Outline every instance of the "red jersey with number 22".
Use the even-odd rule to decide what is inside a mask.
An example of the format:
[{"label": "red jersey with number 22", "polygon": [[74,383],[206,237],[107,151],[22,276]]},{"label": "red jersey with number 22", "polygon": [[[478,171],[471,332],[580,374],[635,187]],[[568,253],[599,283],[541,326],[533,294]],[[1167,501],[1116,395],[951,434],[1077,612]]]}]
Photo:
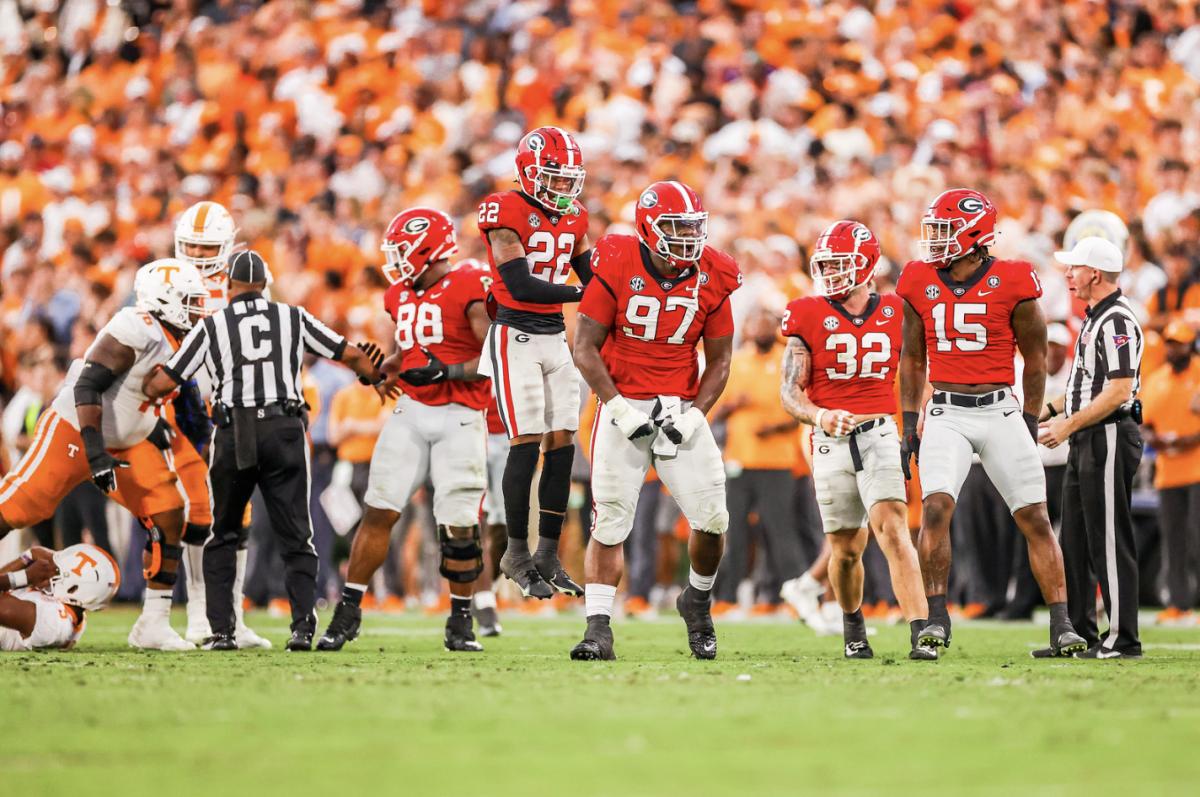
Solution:
[{"label": "red jersey with number 22", "polygon": [[[472,303],[484,301],[492,277],[489,271],[474,266],[462,265],[451,270],[440,280],[422,292],[408,284],[400,282],[389,287],[384,296],[385,308],[396,323],[395,339],[402,354],[402,369],[423,367],[429,361],[421,351],[422,346],[448,365],[468,362],[480,356],[482,345],[475,335],[466,312]],[[404,393],[424,404],[434,406],[456,403],[478,410],[486,410],[491,392],[489,379],[471,381],[448,380],[425,386],[414,386],[401,381],[400,386]]]},{"label": "red jersey with number 22", "polygon": [[897,296],[872,294],[861,315],[850,315],[841,303],[823,297],[811,296],[794,300],[787,306],[782,323],[782,335],[801,339],[811,353],[810,381],[806,393],[815,405],[827,409],[839,409],[858,414],[894,413],[896,409],[894,385],[902,341],[902,300]]},{"label": "red jersey with number 22", "polygon": [[[486,244],[492,269],[497,270],[501,264],[496,262],[487,233],[496,229],[511,229],[523,243],[531,273],[535,278],[554,284],[566,284],[570,275],[570,260],[588,232],[588,212],[579,201],[575,202],[570,212],[559,216],[519,191],[511,190],[488,195],[479,205],[478,226]],[[498,304],[511,309],[540,314],[562,313],[562,304],[539,304],[519,301],[512,297],[497,271],[491,290]]]},{"label": "red jersey with number 22", "polygon": [[696,348],[701,338],[717,338],[733,335],[734,327],[728,297],[743,281],[739,270],[731,256],[706,246],[697,267],[691,268],[670,281],[653,269],[648,252],[635,236],[610,234],[601,238],[594,248],[591,263],[594,274],[581,302],[579,312],[609,328],[609,335],[600,354],[621,396],[643,400],[661,395],[693,399],[698,391],[700,371]]},{"label": "red jersey with number 22", "polygon": [[911,261],[904,267],[895,290],[923,320],[930,381],[960,384],[1014,384],[1015,337],[1012,327],[1012,314],[1019,303],[1042,296],[1042,288],[1033,265],[1026,261],[987,258],[968,279],[961,283],[951,280],[948,271],[920,261]]}]

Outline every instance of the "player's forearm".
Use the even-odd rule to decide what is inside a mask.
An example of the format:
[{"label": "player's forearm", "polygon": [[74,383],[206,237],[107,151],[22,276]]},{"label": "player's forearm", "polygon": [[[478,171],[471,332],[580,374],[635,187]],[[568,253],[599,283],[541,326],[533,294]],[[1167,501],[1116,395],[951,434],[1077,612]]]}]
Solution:
[{"label": "player's forearm", "polygon": [[582,296],[582,290],[579,286],[569,285],[558,285],[538,279],[532,275],[527,259],[522,257],[501,264],[498,269],[499,275],[509,292],[517,301],[549,305],[579,302]]},{"label": "player's forearm", "polygon": [[925,387],[925,364],[922,358],[905,354],[901,357],[899,370],[900,374],[900,399],[902,412],[920,412],[921,402]]},{"label": "player's forearm", "polygon": [[574,353],[574,361],[576,366],[592,391],[598,397],[601,402],[606,403],[618,394],[615,384],[602,359],[598,348],[590,345],[582,344],[577,337]]},{"label": "player's forearm", "polygon": [[102,405],[96,404],[76,405],[76,411],[79,424],[81,430],[88,428],[102,429],[103,411]]},{"label": "player's forearm", "polygon": [[781,389],[781,402],[785,410],[794,418],[801,423],[816,426],[815,417],[820,408],[809,399],[805,390],[796,385],[784,384]]},{"label": "player's forearm", "polygon": [[731,357],[722,357],[712,361],[706,361],[704,373],[701,378],[696,397],[692,403],[693,407],[700,409],[706,415],[720,397],[724,390],[728,380],[731,361]]},{"label": "player's forearm", "polygon": [[1037,417],[1042,413],[1047,372],[1044,357],[1026,358],[1022,375],[1023,395],[1023,409],[1025,413]]},{"label": "player's forearm", "polygon": [[469,361],[462,363],[455,364],[447,366],[447,378],[450,380],[461,381],[478,381],[487,378],[479,373],[478,368],[481,358],[477,357]]}]

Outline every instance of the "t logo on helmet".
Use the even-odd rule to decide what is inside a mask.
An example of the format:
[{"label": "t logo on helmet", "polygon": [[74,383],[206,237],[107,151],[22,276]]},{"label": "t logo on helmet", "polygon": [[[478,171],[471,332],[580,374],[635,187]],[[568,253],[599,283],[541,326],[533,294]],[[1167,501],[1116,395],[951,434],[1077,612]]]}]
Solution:
[{"label": "t logo on helmet", "polygon": [[76,555],[78,558],[78,564],[70,571],[77,576],[80,576],[85,566],[89,566],[93,568],[97,567],[97,562],[87,554],[81,551],[77,551]]},{"label": "t logo on helmet", "polygon": [[173,284],[173,275],[180,270],[178,266],[167,264],[163,264],[158,267],[158,272],[162,275],[163,283],[169,285]]}]

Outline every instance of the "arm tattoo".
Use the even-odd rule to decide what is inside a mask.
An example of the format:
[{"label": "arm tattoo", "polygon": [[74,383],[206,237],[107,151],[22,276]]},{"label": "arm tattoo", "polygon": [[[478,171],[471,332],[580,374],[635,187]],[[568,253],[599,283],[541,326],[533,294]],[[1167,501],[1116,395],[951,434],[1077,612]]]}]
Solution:
[{"label": "arm tattoo", "polygon": [[810,383],[811,369],[811,355],[806,345],[798,338],[789,338],[783,357],[783,373],[780,392],[782,405],[789,414],[801,422],[815,426],[815,416],[819,408],[808,398],[806,390]]}]

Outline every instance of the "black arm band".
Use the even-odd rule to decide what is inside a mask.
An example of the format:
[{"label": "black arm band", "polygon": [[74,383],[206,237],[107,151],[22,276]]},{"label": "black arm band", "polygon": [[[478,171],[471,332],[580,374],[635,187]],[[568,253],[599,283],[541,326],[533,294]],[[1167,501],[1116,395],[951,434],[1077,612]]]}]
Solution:
[{"label": "black arm band", "polygon": [[582,284],[586,287],[593,277],[593,272],[590,264],[593,250],[590,249],[585,252],[575,256],[570,261],[570,265],[572,269],[578,276]]},{"label": "black arm band", "polygon": [[527,259],[522,257],[502,263],[498,268],[501,279],[511,295],[518,301],[539,304],[556,304],[576,302],[581,298],[582,292],[578,286],[556,285],[533,277]]},{"label": "black arm band", "polygon": [[902,412],[902,422],[903,426],[902,433],[906,435],[911,433],[915,435],[919,420],[919,412],[907,412]]},{"label": "black arm band", "polygon": [[100,405],[102,401],[102,394],[116,381],[116,375],[106,366],[89,360],[85,361],[74,388],[74,399],[76,406],[93,405]]},{"label": "black arm band", "polygon": [[463,380],[465,373],[465,368],[463,362],[446,366],[446,378],[449,380]]},{"label": "black arm band", "polygon": [[1048,413],[1048,417],[1051,418],[1055,417],[1058,413],[1051,403],[1047,403],[1045,406]]},{"label": "black arm band", "polygon": [[80,429],[80,435],[84,443],[85,453],[89,459],[98,454],[103,453],[106,449],[104,438],[101,430],[93,426],[87,426]]}]

